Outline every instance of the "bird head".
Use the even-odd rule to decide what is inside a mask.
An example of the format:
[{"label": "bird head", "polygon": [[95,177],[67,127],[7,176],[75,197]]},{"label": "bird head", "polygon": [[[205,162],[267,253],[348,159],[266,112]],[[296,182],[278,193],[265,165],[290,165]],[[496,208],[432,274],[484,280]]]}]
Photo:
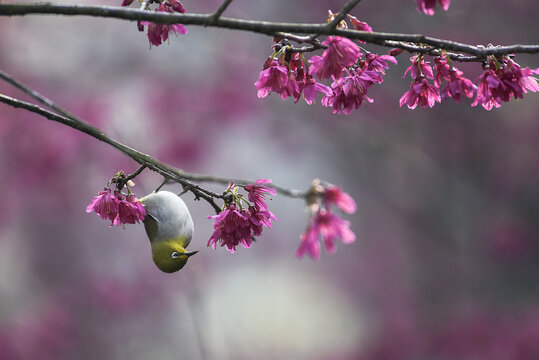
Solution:
[{"label": "bird head", "polygon": [[152,243],[152,257],[155,264],[161,271],[168,273],[173,273],[183,268],[188,261],[189,257],[197,253],[198,251],[187,252],[181,244],[184,241],[180,239],[171,239],[171,240],[154,243]]}]

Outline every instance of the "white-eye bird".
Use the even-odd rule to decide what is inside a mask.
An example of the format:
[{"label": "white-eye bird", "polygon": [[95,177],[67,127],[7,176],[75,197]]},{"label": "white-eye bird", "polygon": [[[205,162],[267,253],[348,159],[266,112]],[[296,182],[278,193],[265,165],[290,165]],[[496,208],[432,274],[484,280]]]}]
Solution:
[{"label": "white-eye bird", "polygon": [[158,191],[160,192],[152,193],[139,200],[144,206],[146,213],[144,224],[146,232],[151,243],[152,255],[153,260],[157,267],[164,272],[169,273],[176,272],[184,267],[189,257],[197,253],[197,251],[189,252],[185,249],[189,244],[192,238],[194,230],[193,220],[185,203],[180,197],[173,193],[168,191]]}]

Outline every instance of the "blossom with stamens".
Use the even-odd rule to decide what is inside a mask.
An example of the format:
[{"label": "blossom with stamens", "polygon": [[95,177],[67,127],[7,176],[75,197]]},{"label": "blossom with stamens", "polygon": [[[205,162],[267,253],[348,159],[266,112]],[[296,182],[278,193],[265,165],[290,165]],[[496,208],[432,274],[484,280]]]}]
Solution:
[{"label": "blossom with stamens", "polygon": [[385,75],[385,69],[389,68],[388,62],[393,62],[391,63],[397,64],[397,60],[392,56],[388,54],[380,55],[373,53],[366,53],[366,70],[374,70],[383,75]]},{"label": "blossom with stamens", "polygon": [[507,91],[501,93],[502,101],[508,102],[513,95],[516,98],[523,98],[523,95],[530,91],[534,92],[539,91],[537,80],[533,75],[539,73],[539,69],[532,70],[528,68],[523,69],[517,64],[510,59],[507,59],[507,64],[496,71],[496,74],[506,87]]},{"label": "blossom with stamens", "polygon": [[118,222],[118,224],[134,224],[144,220],[145,216],[145,210],[143,205],[136,199],[135,195],[128,194],[125,199],[121,198],[118,206],[118,212],[117,221],[115,218],[115,223]]},{"label": "blossom with stamens", "polygon": [[[138,24],[139,30],[143,32],[144,26],[148,26],[148,31],[147,35],[151,45],[159,46],[163,42],[168,41],[170,33],[179,34],[187,34],[188,32],[187,28],[181,24],[162,24],[154,23],[146,21],[140,21]],[[180,12],[185,12],[185,10],[181,4],[177,1],[173,1],[172,3],[163,2],[154,10],[157,12],[165,12],[169,13]]]},{"label": "blossom with stamens", "polygon": [[427,106],[432,108],[436,102],[441,102],[441,100],[438,88],[428,83],[427,79],[423,76],[419,76],[415,81],[411,83],[409,91],[402,95],[400,99],[399,103],[401,107],[405,104],[411,109],[415,109],[418,104],[422,108],[426,108]]},{"label": "blossom with stamens", "polygon": [[263,98],[267,96],[272,91],[276,93],[280,94],[287,91],[287,87],[289,79],[288,74],[288,69],[284,66],[280,65],[277,60],[271,60],[270,63],[266,62],[257,82],[255,82],[255,85],[258,90],[258,97]]},{"label": "blossom with stamens", "polygon": [[234,253],[236,250],[236,246],[242,245],[245,248],[249,248],[252,244],[252,236],[251,223],[249,219],[248,211],[244,209],[238,210],[235,203],[231,203],[227,208],[218,214],[213,216],[208,216],[209,219],[214,219],[214,231],[206,245],[215,249],[217,244],[226,247],[230,253]]},{"label": "blossom with stamens", "polygon": [[248,211],[249,215],[248,214],[249,221],[251,225],[252,235],[255,236],[261,236],[263,229],[263,225],[271,229],[272,227],[271,220],[278,221],[277,217],[269,210],[263,210],[259,209],[254,206],[250,206]]},{"label": "blossom with stamens", "polygon": [[116,217],[118,213],[118,208],[120,200],[116,196],[112,194],[110,189],[106,188],[98,193],[87,207],[85,212],[89,213],[93,211],[97,214],[103,219],[107,219],[113,221]]},{"label": "blossom with stamens", "polygon": [[332,84],[332,93],[325,96],[322,100],[322,105],[327,107],[332,106],[334,115],[343,112],[348,115],[355,109],[359,108],[365,98],[368,102],[372,103],[374,100],[367,96],[367,90],[376,82],[380,82],[381,76],[377,71],[369,70],[356,69],[348,72],[350,76],[335,80]]},{"label": "blossom with stamens", "polygon": [[481,104],[486,110],[490,110],[494,107],[498,108],[501,107],[502,94],[507,91],[505,84],[499,79],[495,71],[491,70],[489,66],[487,66],[482,74],[478,77],[477,82],[478,87],[476,97],[474,101],[471,105],[472,107]]},{"label": "blossom with stamens", "polygon": [[432,68],[427,61],[425,61],[423,56],[415,55],[410,58],[410,61],[412,61],[412,65],[410,65],[404,72],[403,79],[409,71],[412,79],[417,79],[419,75],[423,75],[429,79],[433,79],[433,72]]},{"label": "blossom with stamens", "polygon": [[471,80],[468,79],[463,76],[463,72],[456,68],[452,68],[449,73],[449,78],[447,79],[447,83],[441,92],[441,98],[444,99],[448,97],[452,98],[456,101],[460,103],[460,98],[462,94],[469,98],[472,98],[476,87]]},{"label": "blossom with stamens", "polygon": [[310,75],[305,73],[303,68],[297,68],[297,74],[296,79],[298,83],[299,87],[299,92],[294,95],[294,99],[296,103],[300,100],[302,93],[304,99],[306,103],[310,105],[314,103],[316,97],[319,92],[325,95],[331,94],[331,88],[323,84],[318,82]]},{"label": "blossom with stamens", "polygon": [[248,184],[243,187],[248,193],[248,198],[251,203],[253,203],[256,208],[262,210],[267,210],[266,198],[268,194],[275,196],[276,194],[276,189],[272,187],[264,185],[272,182],[270,179],[257,179],[254,184]]},{"label": "blossom with stamens", "polygon": [[97,213],[101,218],[111,220],[111,225],[133,224],[144,220],[145,216],[145,210],[142,204],[136,199],[135,195],[130,194],[125,197],[119,190],[115,190],[112,195],[110,189],[106,189],[99,193],[85,209],[89,213],[93,211]]},{"label": "blossom with stamens", "polygon": [[440,88],[443,80],[449,81],[451,76],[451,68],[444,53],[441,57],[434,57],[434,65],[435,75],[433,81],[436,87]]}]

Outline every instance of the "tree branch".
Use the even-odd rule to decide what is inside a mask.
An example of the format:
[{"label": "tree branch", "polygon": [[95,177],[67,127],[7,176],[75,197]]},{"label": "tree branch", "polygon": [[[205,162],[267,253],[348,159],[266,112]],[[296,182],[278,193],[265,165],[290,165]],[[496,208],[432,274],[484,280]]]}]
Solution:
[{"label": "tree branch", "polygon": [[329,29],[335,29],[338,25],[345,17],[361,0],[349,0],[343,7],[326,26]]},{"label": "tree branch", "polygon": [[76,117],[66,110],[56,105],[53,101],[42,95],[36,91],[31,89],[18,80],[14,78],[0,69],[0,78],[28,95],[36,100],[40,103],[52,109],[66,117],[72,119]]},{"label": "tree branch", "polygon": [[[486,47],[478,46],[430,37],[419,34],[411,34],[376,32],[366,32],[349,29],[329,28],[327,23],[320,24],[304,23],[293,23],[258,21],[221,17],[212,22],[214,14],[188,14],[153,12],[129,8],[105,6],[71,5],[64,5],[45,3],[36,4],[0,4],[0,16],[20,16],[34,14],[49,14],[75,16],[91,16],[113,18],[135,21],[143,20],[158,23],[170,24],[179,23],[186,25],[210,26],[220,28],[246,31],[274,36],[279,33],[291,33],[313,35],[337,35],[352,39],[356,39],[383,46],[408,49],[411,43],[417,46],[421,44],[428,45],[437,49],[458,52],[476,57],[478,62],[490,55],[500,56],[512,53],[539,53],[539,45],[526,45],[518,44],[507,46]],[[354,5],[355,1],[349,1],[348,5]],[[425,49],[427,53],[433,49]]]},{"label": "tree branch", "polygon": [[223,2],[217,10],[212,14],[211,13],[209,24],[212,24],[216,22],[229,5],[233,0],[224,0]]},{"label": "tree branch", "polygon": [[[239,185],[244,184],[255,183],[251,180],[237,179],[198,174],[191,174],[158,161],[150,156],[121,143],[111,138],[95,127],[77,118],[70,118],[56,114],[41,107],[6,95],[0,94],[0,102],[4,103],[15,108],[21,108],[42,116],[48,119],[68,126],[108,144],[119,150],[143,166],[134,174],[140,173],[146,167],[162,175],[165,179],[169,179],[181,184],[183,188],[191,191],[195,195],[196,199],[202,198],[207,201],[217,212],[221,211],[220,207],[214,202],[214,198],[227,199],[227,194],[214,192],[203,188],[192,181],[218,183],[228,185],[231,181]],[[300,198],[306,198],[311,191],[293,190],[270,184],[281,194],[291,197]]]}]

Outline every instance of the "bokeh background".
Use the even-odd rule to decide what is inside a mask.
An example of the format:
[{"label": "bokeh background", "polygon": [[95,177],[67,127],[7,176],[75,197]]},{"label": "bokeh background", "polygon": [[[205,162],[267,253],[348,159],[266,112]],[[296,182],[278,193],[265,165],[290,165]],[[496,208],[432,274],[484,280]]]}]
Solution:
[{"label": "bokeh background", "polygon": [[[137,165],[114,149],[76,131],[23,111],[0,105],[0,187],[3,191],[0,212],[0,359],[361,359],[384,360],[400,359],[523,360],[539,358],[539,100],[535,93],[491,111],[447,101],[428,110],[398,108],[398,98],[409,89],[409,79],[401,79],[410,54],[401,54],[381,85],[368,90],[375,102],[348,116],[334,116],[328,108],[282,100],[276,96],[258,100],[254,84],[271,47],[271,38],[255,34],[190,26],[188,35],[171,39],[170,44],[150,48],[146,37],[132,22],[86,17],[29,16],[0,19],[0,67],[120,141],[187,171],[243,178],[270,178],[281,186],[304,189],[317,177],[343,187],[358,201],[358,213],[348,217],[358,240],[350,245],[339,244],[336,254],[324,253],[319,261],[293,256],[308,220],[301,201],[278,196],[269,204],[280,220],[251,247],[232,254],[205,247],[211,232],[211,206],[185,195],[197,228],[191,248],[200,251],[179,274],[162,274],[152,263],[149,244],[141,225],[111,228],[95,214],[86,214],[85,207],[117,170],[134,171]],[[352,13],[379,31],[418,33],[475,44],[539,43],[538,6],[534,0],[504,2],[452,0],[449,13],[438,8],[434,17],[417,14],[414,1],[362,1]],[[344,1],[234,0],[226,16],[278,21],[319,22],[326,19],[328,9],[338,11]],[[135,193],[142,196],[160,185],[160,177],[147,171],[136,179]],[[219,4],[218,0],[184,1],[188,12],[212,12]],[[479,63],[459,65],[472,80],[481,73]],[[515,59],[523,66],[538,67],[538,57],[520,55]],[[0,92],[25,99],[24,95],[2,83]],[[120,1],[95,1],[91,4],[119,5]],[[179,193],[179,185],[166,188]]]}]

